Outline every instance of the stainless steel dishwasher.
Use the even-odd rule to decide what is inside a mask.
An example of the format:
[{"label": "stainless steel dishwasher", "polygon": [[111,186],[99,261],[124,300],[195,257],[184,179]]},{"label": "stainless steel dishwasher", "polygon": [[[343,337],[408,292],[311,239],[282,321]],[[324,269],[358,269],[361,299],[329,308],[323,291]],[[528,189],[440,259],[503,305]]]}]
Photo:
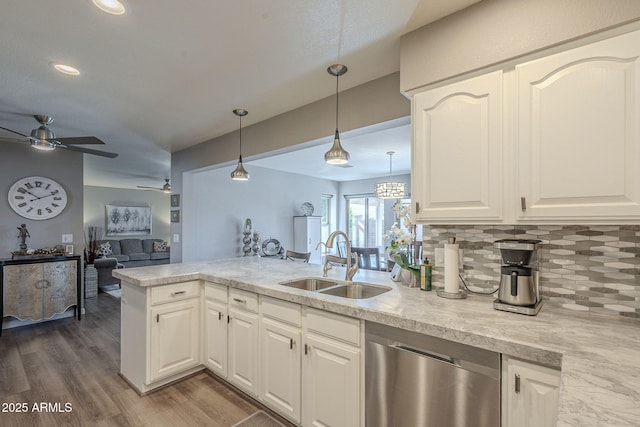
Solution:
[{"label": "stainless steel dishwasher", "polygon": [[367,427],[442,427],[495,427],[500,426],[500,355],[497,353],[442,339],[367,321],[365,328],[366,332],[365,375],[365,407]]}]

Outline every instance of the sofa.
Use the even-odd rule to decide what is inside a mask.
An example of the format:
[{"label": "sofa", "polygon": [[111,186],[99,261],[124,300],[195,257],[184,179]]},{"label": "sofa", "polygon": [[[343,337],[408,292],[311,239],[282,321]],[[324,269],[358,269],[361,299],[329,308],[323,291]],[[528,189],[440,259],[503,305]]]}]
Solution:
[{"label": "sofa", "polygon": [[135,267],[168,264],[170,261],[170,247],[161,239],[142,239],[128,238],[130,239],[112,240],[101,240],[98,253],[99,258],[94,261],[94,266],[98,273],[98,287],[103,286],[116,284],[120,284],[120,280],[113,277],[112,271],[117,268]]}]

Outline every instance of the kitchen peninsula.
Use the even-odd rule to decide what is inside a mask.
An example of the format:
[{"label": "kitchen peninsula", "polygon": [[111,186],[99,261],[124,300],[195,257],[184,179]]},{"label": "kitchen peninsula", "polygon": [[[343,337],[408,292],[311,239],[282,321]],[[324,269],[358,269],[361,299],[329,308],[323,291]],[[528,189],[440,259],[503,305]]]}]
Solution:
[{"label": "kitchen peninsula", "polygon": [[[640,370],[637,362],[640,358],[640,322],[622,317],[577,313],[547,303],[538,315],[533,317],[498,311],[492,308],[493,297],[471,295],[465,300],[450,300],[437,297],[435,292],[423,292],[418,289],[399,286],[390,280],[387,272],[359,271],[353,280],[392,287],[390,291],[369,299],[349,299],[281,286],[281,282],[303,277],[321,277],[322,266],[255,257],[246,257],[207,262],[164,265],[114,271],[114,275],[123,280],[122,349],[121,374],[133,385],[144,382],[145,372],[131,373],[131,369],[145,370],[144,364],[127,360],[140,351],[129,347],[149,344],[149,336],[132,339],[131,331],[137,327],[124,315],[136,298],[173,284],[187,284],[175,293],[200,306],[204,299],[197,296],[207,294],[197,289],[208,282],[239,293],[256,294],[260,298],[289,302],[312,309],[361,320],[375,322],[488,350],[536,364],[560,370],[558,426],[610,425],[640,425]],[[136,313],[140,322],[155,322],[161,314],[151,314],[153,301],[160,302],[169,295],[158,292],[143,305],[144,310]],[[328,274],[335,279],[343,279],[344,269],[335,267]],[[203,369],[203,360],[195,360],[190,368],[193,372]],[[197,321],[206,318],[196,312]]]}]

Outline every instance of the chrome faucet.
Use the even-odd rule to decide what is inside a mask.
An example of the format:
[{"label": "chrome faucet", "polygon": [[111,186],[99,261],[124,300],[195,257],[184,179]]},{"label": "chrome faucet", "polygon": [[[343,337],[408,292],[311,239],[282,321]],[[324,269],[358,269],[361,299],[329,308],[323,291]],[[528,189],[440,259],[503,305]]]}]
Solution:
[{"label": "chrome faucet", "polygon": [[[337,230],[330,234],[325,244],[325,248],[332,248],[334,243],[335,237],[338,235],[342,235],[346,242],[346,268],[345,281],[352,281],[353,276],[357,273],[358,269],[358,255],[359,254],[355,253],[355,261],[352,266],[351,249],[351,245],[348,236],[343,231]],[[327,270],[331,268],[328,264],[328,256],[325,260],[324,271],[326,277]]]}]

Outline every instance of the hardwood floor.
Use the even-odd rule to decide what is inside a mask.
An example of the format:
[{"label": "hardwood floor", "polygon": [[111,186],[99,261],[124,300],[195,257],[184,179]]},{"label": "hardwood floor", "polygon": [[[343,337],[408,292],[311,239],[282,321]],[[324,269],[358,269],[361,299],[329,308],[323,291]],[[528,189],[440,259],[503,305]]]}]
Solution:
[{"label": "hardwood floor", "polygon": [[71,318],[22,327],[4,330],[0,340],[0,426],[15,426],[202,426],[229,427],[262,408],[223,382],[204,372],[143,397],[139,396],[118,374],[120,361],[120,301],[101,292],[98,297],[85,300],[86,314],[81,321]]}]

